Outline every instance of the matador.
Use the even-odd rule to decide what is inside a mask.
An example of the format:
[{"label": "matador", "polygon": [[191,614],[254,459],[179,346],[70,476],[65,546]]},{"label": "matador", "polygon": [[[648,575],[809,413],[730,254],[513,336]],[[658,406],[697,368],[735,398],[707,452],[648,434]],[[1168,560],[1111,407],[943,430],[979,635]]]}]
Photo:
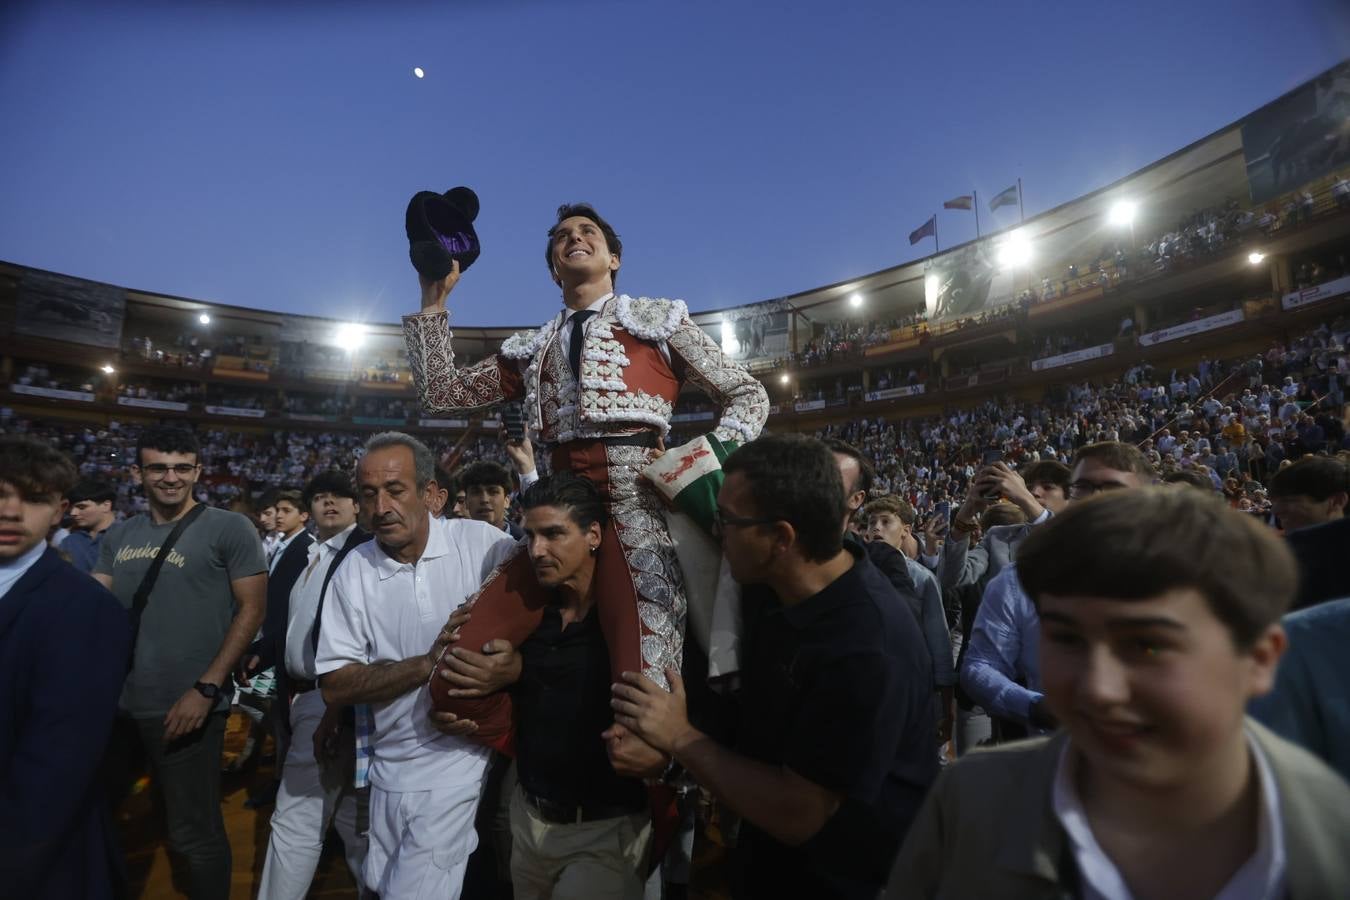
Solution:
[{"label": "matador", "polygon": [[[423,311],[402,319],[407,348],[421,404],[428,413],[468,410],[522,398],[529,437],[548,448],[554,471],[569,469],[594,481],[606,499],[610,519],[596,556],[596,605],[616,681],[622,671],[639,671],[666,686],[665,668],[680,668],[686,610],[684,581],[666,523],[663,503],[639,473],[661,452],[678,394],[686,382],[700,389],[721,408],[714,434],[723,442],[744,443],[757,437],[769,411],[766,389],[691,320],[684,302],[614,294],[614,279],[621,262],[622,244],[614,230],[590,205],[564,205],[549,232],[546,259],[554,282],[562,289],[564,309],[540,329],[510,336],[497,353],[467,367],[456,368],[444,300],[460,276],[457,265],[443,282],[423,281]],[[536,584],[528,554],[519,550],[488,579],[473,602],[471,621],[463,626],[459,646],[474,647],[501,637],[517,647],[538,626],[550,596]],[[512,740],[510,698],[504,691],[479,699],[448,698],[442,680],[432,677],[436,708],[478,723],[472,739],[505,751]]]}]

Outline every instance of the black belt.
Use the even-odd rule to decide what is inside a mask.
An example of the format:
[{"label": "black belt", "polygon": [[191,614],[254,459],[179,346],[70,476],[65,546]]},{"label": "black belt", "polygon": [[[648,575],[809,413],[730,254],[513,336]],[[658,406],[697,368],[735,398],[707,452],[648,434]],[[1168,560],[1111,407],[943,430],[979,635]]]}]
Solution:
[{"label": "black belt", "polygon": [[545,821],[555,824],[576,824],[631,815],[645,810],[645,804],[632,805],[600,804],[582,804],[578,805],[558,803],[538,796],[521,788],[524,801]]},{"label": "black belt", "polygon": [[312,691],[317,688],[317,681],[298,679],[290,679],[289,684],[292,695],[298,695]]},{"label": "black belt", "polygon": [[565,447],[569,444],[576,443],[590,443],[595,442],[608,446],[633,446],[654,449],[659,447],[659,435],[653,431],[644,431],[632,435],[605,437],[588,440],[583,438],[555,445],[559,447]]}]

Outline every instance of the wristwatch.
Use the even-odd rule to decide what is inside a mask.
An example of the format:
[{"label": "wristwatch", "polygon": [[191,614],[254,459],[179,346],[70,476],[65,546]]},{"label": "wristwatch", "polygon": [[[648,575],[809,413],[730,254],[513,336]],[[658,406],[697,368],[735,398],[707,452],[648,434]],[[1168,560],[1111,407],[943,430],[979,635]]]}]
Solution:
[{"label": "wristwatch", "polygon": [[202,696],[208,699],[213,700],[217,699],[220,693],[220,686],[215,684],[198,681],[193,686]]},{"label": "wristwatch", "polygon": [[961,519],[959,515],[954,515],[952,521],[953,529],[964,533],[969,533],[974,531],[978,526],[978,522],[969,522]]}]

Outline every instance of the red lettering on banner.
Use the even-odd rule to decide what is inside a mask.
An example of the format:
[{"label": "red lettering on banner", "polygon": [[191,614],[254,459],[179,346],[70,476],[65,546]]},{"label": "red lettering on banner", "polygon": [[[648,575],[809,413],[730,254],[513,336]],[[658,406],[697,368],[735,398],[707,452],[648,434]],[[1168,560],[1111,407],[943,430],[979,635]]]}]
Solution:
[{"label": "red lettering on banner", "polygon": [[673,483],[682,475],[694,467],[698,460],[706,456],[711,455],[712,451],[708,448],[700,447],[682,456],[677,467],[669,472],[661,474],[662,480],[667,484]]}]

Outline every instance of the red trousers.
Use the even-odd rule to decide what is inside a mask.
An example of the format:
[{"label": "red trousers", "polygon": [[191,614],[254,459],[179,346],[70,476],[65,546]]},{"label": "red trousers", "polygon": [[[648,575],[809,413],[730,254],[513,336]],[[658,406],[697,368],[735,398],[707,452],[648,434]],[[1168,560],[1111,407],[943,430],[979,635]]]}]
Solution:
[{"label": "red trousers", "polygon": [[[652,452],[636,446],[608,446],[600,441],[575,441],[557,446],[552,456],[554,471],[569,469],[594,481],[604,497],[610,514],[597,555],[594,581],[595,607],[608,648],[614,681],[625,671],[640,671],[665,686],[664,666],[679,666],[683,636],[684,602],[682,579],[656,495],[636,477]],[[458,645],[475,650],[493,639],[504,639],[517,647],[539,627],[545,606],[552,601],[552,590],[538,585],[528,554],[523,546],[489,578],[473,601],[473,618],[463,627]],[[435,708],[475,722],[479,727],[472,740],[512,754],[513,718],[510,696],[502,692],[482,699],[449,698],[447,681],[434,677],[431,681]]]}]

